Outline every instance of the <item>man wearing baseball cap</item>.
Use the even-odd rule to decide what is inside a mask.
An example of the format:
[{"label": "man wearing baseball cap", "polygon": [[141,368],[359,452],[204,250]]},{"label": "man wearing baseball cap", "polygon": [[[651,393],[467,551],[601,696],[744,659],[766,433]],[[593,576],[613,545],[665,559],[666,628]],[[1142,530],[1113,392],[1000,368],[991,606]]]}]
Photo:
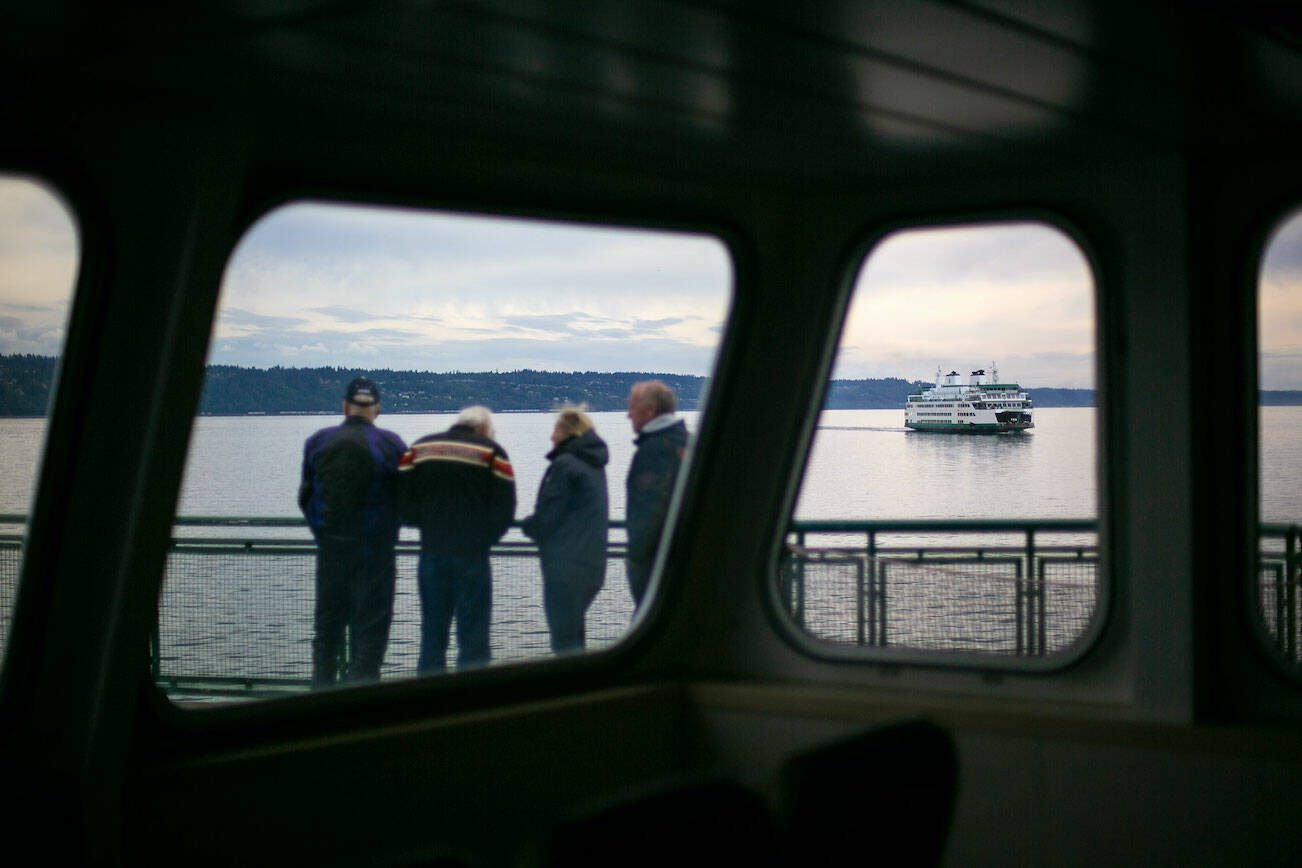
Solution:
[{"label": "man wearing baseball cap", "polygon": [[[317,542],[315,632],[312,647],[312,681],[314,689],[345,681],[378,680],[392,618],[395,577],[395,549],[399,526],[396,498],[397,467],[406,447],[400,436],[374,426],[380,410],[380,390],[372,380],[359,377],[349,382],[342,401],[343,423],[317,431],[306,441],[298,501]],[[347,664],[341,657],[346,627],[349,639]]]}]

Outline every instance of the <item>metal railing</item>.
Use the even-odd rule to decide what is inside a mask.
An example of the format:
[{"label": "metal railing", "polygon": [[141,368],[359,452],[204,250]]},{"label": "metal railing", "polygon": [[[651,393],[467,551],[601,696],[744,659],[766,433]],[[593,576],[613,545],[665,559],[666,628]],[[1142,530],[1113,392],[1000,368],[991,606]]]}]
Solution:
[{"label": "metal railing", "polygon": [[[155,681],[171,694],[202,695],[224,694],[257,695],[309,689],[316,547],[301,519],[186,517],[177,520],[160,597],[156,630],[151,638],[150,659]],[[490,553],[493,587],[490,643],[494,662],[542,658],[552,654],[542,604],[542,588],[537,546],[519,533],[518,523]],[[405,530],[397,548],[397,576],[390,641],[380,676],[387,678],[414,674],[418,655],[420,611],[416,577],[419,543],[413,532]],[[613,521],[605,584],[587,614],[587,648],[602,648],[619,640],[632,618],[632,603],[625,580],[623,521]]]},{"label": "metal railing", "polygon": [[1290,664],[1302,663],[1302,580],[1302,555],[1299,551],[1299,525],[1267,523],[1260,526],[1257,592],[1258,614],[1277,655]]},{"label": "metal railing", "polygon": [[1094,619],[1099,597],[1096,523],[1085,520],[1009,520],[802,521],[791,524],[780,578],[782,599],[796,624],[809,635],[828,642],[880,648],[1034,657],[1061,652],[1080,640]]},{"label": "metal railing", "polygon": [[[863,647],[1040,658],[1065,651],[1086,634],[1098,610],[1099,582],[1096,526],[1092,520],[916,521],[797,521],[788,533],[777,585],[785,608],[799,629],[822,641]],[[186,517],[177,519],[149,650],[149,665],[158,684],[178,695],[262,695],[306,690],[309,684],[314,594],[315,545],[301,518]],[[494,660],[522,660],[550,655],[536,547],[514,530],[491,553],[494,582],[492,637]],[[1298,525],[1262,524],[1256,597],[1260,622],[1280,658],[1292,664],[1302,663],[1302,550]],[[418,544],[413,536],[399,542],[394,621],[383,677],[396,677],[413,673],[419,642],[419,609],[415,578]],[[605,586],[588,613],[588,646],[597,649],[619,641],[633,613],[625,578],[622,522],[614,522]],[[0,534],[0,643],[5,642],[20,564],[24,516],[0,515],[0,523],[18,531]]]}]

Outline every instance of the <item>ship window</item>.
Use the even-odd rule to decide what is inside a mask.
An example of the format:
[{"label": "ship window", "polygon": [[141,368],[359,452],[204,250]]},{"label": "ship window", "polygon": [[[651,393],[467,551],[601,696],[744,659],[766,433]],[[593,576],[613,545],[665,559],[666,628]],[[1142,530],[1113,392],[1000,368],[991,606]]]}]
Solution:
[{"label": "ship window", "polygon": [[1258,284],[1259,446],[1259,545],[1255,594],[1257,622],[1262,626],[1266,643],[1274,655],[1296,674],[1302,675],[1302,494],[1302,212],[1295,213],[1279,226],[1264,251]]},{"label": "ship window", "polygon": [[[534,661],[608,648],[626,636],[636,613],[631,587],[652,598],[660,536],[673,526],[671,502],[690,456],[731,292],[732,268],[728,249],[715,237],[689,233],[318,202],[296,202],[267,213],[247,231],[227,263],[151,644],[154,681],[175,701],[246,699]],[[632,422],[640,428],[645,444],[635,450]],[[491,434],[477,410],[491,410]],[[380,415],[368,422],[377,389]]]},{"label": "ship window", "polygon": [[[1016,222],[896,231],[877,242],[860,266],[791,519],[778,550],[774,601],[795,631],[794,642],[810,653],[831,658],[908,661],[1030,670],[1061,666],[1088,647],[1103,603],[1098,537],[1095,388],[1095,284],[1092,269],[1077,244],[1058,228],[1039,223]],[[917,412],[906,424],[904,405],[908,393],[944,387],[974,401],[989,392],[976,413],[955,413],[952,392],[938,413]],[[1021,407],[1022,396],[1036,397],[1035,408]],[[1019,414],[994,413],[1007,407],[1022,408]]]},{"label": "ship window", "polygon": [[0,425],[4,425],[4,470],[0,479],[0,663],[5,652],[17,594],[24,539],[45,438],[46,420],[65,339],[66,319],[80,257],[78,232],[72,213],[55,190],[34,178],[0,173]]}]

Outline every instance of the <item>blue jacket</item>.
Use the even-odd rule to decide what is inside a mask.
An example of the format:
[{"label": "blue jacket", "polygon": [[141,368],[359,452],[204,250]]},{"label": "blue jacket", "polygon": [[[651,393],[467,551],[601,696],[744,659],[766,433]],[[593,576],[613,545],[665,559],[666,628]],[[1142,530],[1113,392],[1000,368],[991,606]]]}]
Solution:
[{"label": "blue jacket", "polygon": [[608,445],[592,430],[563,441],[546,456],[550,462],[539,489],[534,514],[521,522],[524,533],[539,543],[544,580],[548,582],[575,582],[590,587],[600,587],[605,575],[609,509],[605,468],[609,460]]},{"label": "blue jacket", "polygon": [[634,441],[637,448],[630,466],[626,484],[627,566],[631,582],[645,584],[653,564],[677,474],[687,445],[688,435],[685,423],[680,419],[667,427],[651,432],[643,432]]},{"label": "blue jacket", "polygon": [[349,417],[339,425],[318,430],[305,443],[298,503],[316,537],[325,535],[391,543],[396,542],[399,526],[396,493],[398,463],[406,448],[402,438],[359,417]]}]

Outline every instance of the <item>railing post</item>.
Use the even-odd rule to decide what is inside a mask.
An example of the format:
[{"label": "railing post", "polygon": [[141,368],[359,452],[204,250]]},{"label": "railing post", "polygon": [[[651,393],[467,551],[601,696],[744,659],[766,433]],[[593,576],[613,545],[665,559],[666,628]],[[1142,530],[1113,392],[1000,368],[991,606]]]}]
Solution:
[{"label": "railing post", "polygon": [[887,562],[883,561],[877,564],[876,569],[877,581],[870,589],[870,624],[872,625],[873,645],[877,647],[885,647],[888,640],[886,626],[886,600]]},{"label": "railing post", "polygon": [[1037,579],[1036,583],[1037,593],[1036,603],[1037,607],[1037,626],[1038,632],[1035,652],[1036,656],[1043,656],[1046,652],[1047,637],[1046,618],[1046,560],[1040,559],[1037,568]]},{"label": "railing post", "polygon": [[1040,563],[1037,571],[1034,527],[1026,527],[1025,561],[1016,560],[1015,599],[1015,656],[1043,655],[1046,642],[1044,576],[1044,564]]},{"label": "railing post", "polygon": [[1299,582],[1302,578],[1298,574],[1298,525],[1291,525],[1286,537],[1285,577],[1287,639],[1284,652],[1290,662],[1298,662],[1298,624],[1299,620],[1298,603],[1298,590]]},{"label": "railing post", "polygon": [[867,616],[868,625],[867,632],[867,640],[869,645],[875,646],[884,641],[884,629],[879,631],[879,619],[884,623],[884,619],[880,618],[878,594],[880,570],[877,560],[876,531],[871,529],[867,533],[867,603],[868,607]]},{"label": "railing post", "polygon": [[[1044,560],[1040,559],[1038,570],[1037,600],[1038,612],[1038,641],[1037,654],[1043,656],[1046,651],[1047,620],[1046,616],[1047,606],[1047,598]],[[1029,556],[1035,557],[1035,532],[1032,528],[1028,533]]]},{"label": "railing post", "polygon": [[[796,583],[796,590],[795,609],[793,613],[794,619],[802,631],[805,627],[804,618],[805,584],[805,559],[802,555],[797,558],[797,567],[793,577]],[[802,530],[797,532],[797,547],[802,550],[805,548],[806,540],[805,532]]]},{"label": "railing post", "polygon": [[[1288,588],[1290,581],[1287,554],[1284,563],[1272,565],[1270,570],[1273,575],[1274,595],[1274,620],[1273,625],[1276,650],[1287,658],[1288,639],[1289,607],[1288,601],[1289,597]],[[1269,566],[1259,550],[1257,563],[1259,571]],[[1260,550],[1263,541],[1259,538],[1258,549]],[[1259,582],[1258,587],[1259,597],[1261,593]],[[1263,604],[1263,618],[1265,613]]]},{"label": "railing post", "polygon": [[866,640],[866,616],[865,609],[867,605],[866,592],[866,574],[869,568],[869,562],[866,557],[857,560],[856,567],[856,598],[858,602],[856,607],[857,644],[863,646]]},{"label": "railing post", "polygon": [[1025,634],[1027,630],[1025,604],[1027,597],[1026,583],[1023,572],[1023,563],[1017,559],[1014,563],[1016,573],[1014,587],[1015,587],[1014,602],[1015,628],[1015,656],[1023,656],[1026,652]]},{"label": "railing post", "polygon": [[351,633],[351,626],[345,625],[342,645],[338,653],[338,662],[336,668],[336,672],[341,674],[340,681],[346,680],[351,662],[351,652],[352,648]]},{"label": "railing post", "polygon": [[783,608],[787,610],[789,615],[792,607],[791,595],[792,579],[795,567],[794,562],[796,556],[795,552],[787,541],[790,531],[784,535],[783,545],[787,555],[780,560],[777,581],[781,604]]},{"label": "railing post", "polygon": [[159,618],[156,605],[156,614],[152,621],[149,636],[149,652],[151,677],[153,681],[158,682],[161,676],[161,645],[159,625]]}]

